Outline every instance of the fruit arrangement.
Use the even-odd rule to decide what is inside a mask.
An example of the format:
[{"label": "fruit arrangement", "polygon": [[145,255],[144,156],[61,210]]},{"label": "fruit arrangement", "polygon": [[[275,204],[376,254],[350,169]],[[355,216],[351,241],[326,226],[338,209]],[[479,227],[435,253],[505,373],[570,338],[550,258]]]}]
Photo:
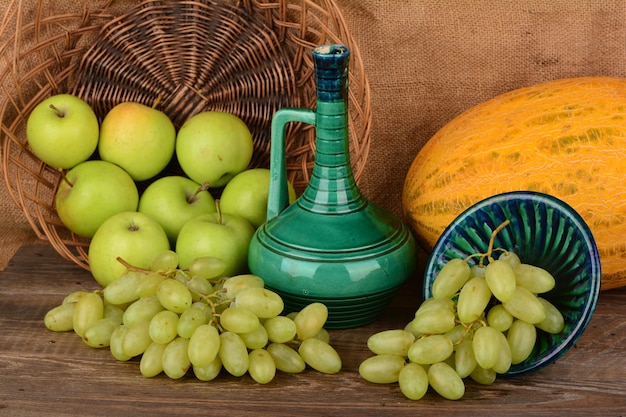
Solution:
[{"label": "fruit arrangement", "polygon": [[[212,256],[228,260],[223,274],[228,276],[247,272],[247,247],[254,231],[265,219],[269,181],[269,169],[249,167],[254,149],[252,135],[245,123],[235,115],[218,111],[204,111],[191,116],[177,131],[168,116],[157,108],[159,100],[151,107],[135,102],[122,102],[114,106],[104,117],[100,125],[93,109],[83,100],[70,94],[58,94],[41,101],[29,115],[26,128],[28,143],[35,155],[48,165],[62,171],[62,180],[56,190],[55,207],[60,220],[74,234],[90,240],[88,258],[90,270],[98,283],[104,287],[121,275],[126,267],[115,260],[120,256],[136,267],[148,267],[156,253],[168,249],[175,250],[184,269],[197,257]],[[175,160],[185,174],[171,174],[165,169]],[[289,182],[290,201],[295,201],[295,191]],[[224,193],[218,204],[211,191]]]},{"label": "fruit arrangement", "polygon": [[[466,259],[453,258],[443,266],[433,282],[432,295],[417,308],[415,316],[404,329],[386,330],[372,335],[367,342],[368,347],[375,355],[366,359],[360,364],[359,373],[365,380],[375,383],[398,383],[400,390],[407,398],[415,400],[422,398],[430,387],[445,399],[455,400],[462,398],[465,392],[464,378],[469,378],[480,384],[492,384],[498,374],[505,374],[512,364],[518,364],[526,360],[533,352],[538,330],[558,335],[564,328],[564,319],[560,311],[541,295],[553,289],[555,285],[555,278],[545,269],[525,263],[512,251],[492,246],[496,234],[507,225],[507,220],[493,231],[487,252],[475,254]],[[470,266],[470,258],[479,258],[478,262]]]},{"label": "fruit arrangement", "polygon": [[[256,228],[265,222],[269,181],[269,169],[249,167],[253,150],[251,133],[241,119],[225,112],[205,111],[192,116],[177,132],[166,113],[139,103],[123,102],[113,107],[99,126],[96,115],[86,102],[69,94],[60,94],[41,101],[27,121],[27,136],[33,153],[45,163],[62,171],[63,179],[57,190],[55,201],[59,217],[67,228],[79,236],[90,239],[89,264],[92,276],[103,288],[92,292],[78,291],[67,295],[61,304],[51,309],[44,318],[45,327],[54,331],[74,331],[91,348],[109,348],[114,358],[123,361],[140,356],[140,372],[148,378],[163,373],[174,379],[182,378],[190,368],[199,380],[212,380],[225,368],[233,377],[248,374],[258,383],[270,383],[277,370],[292,373],[302,372],[308,366],[324,373],[337,373],[341,368],[341,359],[329,342],[329,334],[324,328],[329,312],[324,304],[313,303],[288,316],[280,316],[285,304],[280,296],[265,288],[262,278],[248,273],[247,261],[248,245]],[[162,174],[174,156],[187,176]],[[216,200],[209,191],[220,187],[221,198]],[[292,184],[288,183],[290,203],[296,198]]]},{"label": "fruit arrangement", "polygon": [[216,378],[224,368],[232,376],[240,377],[247,373],[259,384],[271,382],[277,371],[296,373],[304,371],[307,366],[324,373],[338,373],[342,365],[341,358],[329,342],[329,333],[323,328],[329,312],[322,303],[312,303],[296,313],[281,316],[284,304],[279,295],[265,288],[262,278],[249,274],[222,277],[226,263],[219,258],[201,257],[194,259],[187,268],[181,269],[175,252],[168,250],[156,254],[148,269],[138,268],[123,262],[127,270],[103,289],[91,292],[79,291],[67,295],[61,304],[48,311],[44,318],[45,327],[53,331],[74,331],[90,348],[108,348],[115,359],[125,361],[139,357],[139,370],[144,377],[153,377],[162,373],[173,379],[182,378],[191,369],[196,378],[206,381]]}]

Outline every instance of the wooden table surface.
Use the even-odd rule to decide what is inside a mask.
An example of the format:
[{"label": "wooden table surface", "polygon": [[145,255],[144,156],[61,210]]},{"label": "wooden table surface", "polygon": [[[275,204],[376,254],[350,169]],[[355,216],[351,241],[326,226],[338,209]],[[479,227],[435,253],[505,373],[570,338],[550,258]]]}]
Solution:
[{"label": "wooden table surface", "polygon": [[248,375],[238,378],[222,375],[212,382],[200,382],[191,374],[179,380],[172,380],[163,375],[148,379],[140,375],[138,361],[117,362],[107,349],[90,349],[73,333],[53,333],[44,327],[42,319],[47,310],[60,303],[64,296],[75,290],[98,288],[89,273],[62,259],[47,245],[28,245],[21,248],[0,276],[0,416],[202,416],[369,416],[468,415],[546,416],[557,415],[580,416],[626,416],[626,288],[602,292],[593,318],[587,330],[574,347],[553,365],[529,375],[497,379],[492,386],[481,386],[470,381],[466,383],[466,394],[461,401],[448,401],[429,391],[422,400],[412,401],[405,398],[396,384],[384,385],[371,384],[361,379],[357,370],[361,361],[371,355],[366,346],[367,337],[377,331],[402,327],[412,316],[419,303],[419,280],[408,282],[384,317],[372,324],[356,329],[331,331],[331,343],[341,355],[345,367],[337,375],[323,375],[311,369],[296,375],[280,373],[267,385],[256,384]]}]

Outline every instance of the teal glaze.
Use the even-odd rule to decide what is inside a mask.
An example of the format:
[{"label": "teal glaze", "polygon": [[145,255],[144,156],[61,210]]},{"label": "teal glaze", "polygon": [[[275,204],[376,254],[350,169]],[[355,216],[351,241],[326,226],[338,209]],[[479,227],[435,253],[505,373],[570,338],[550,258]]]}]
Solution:
[{"label": "teal glaze", "polygon": [[[263,278],[267,286],[281,295],[285,302],[287,311],[297,311],[309,303],[317,301],[325,303],[329,309],[328,328],[350,328],[370,323],[382,314],[394,293],[416,271],[417,253],[413,236],[405,225],[393,215],[364,197],[357,186],[351,169],[348,133],[348,73],[349,49],[341,45],[322,45],[313,50],[317,88],[316,110],[302,109],[280,109],[272,119],[270,183],[267,222],[256,231],[249,248],[249,265],[251,272]],[[292,205],[288,204],[284,138],[287,123],[300,122],[314,125],[316,133],[316,153],[310,181],[302,195]]]}]

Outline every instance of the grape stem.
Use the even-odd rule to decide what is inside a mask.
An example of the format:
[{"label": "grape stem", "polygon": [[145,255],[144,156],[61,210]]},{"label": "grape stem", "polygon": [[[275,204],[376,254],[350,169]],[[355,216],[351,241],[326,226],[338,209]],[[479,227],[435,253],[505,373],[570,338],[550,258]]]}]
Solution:
[{"label": "grape stem", "polygon": [[496,235],[509,224],[510,224],[510,220],[507,219],[498,226],[492,233],[489,242],[487,251],[484,253],[478,253],[470,255],[464,259],[466,262],[475,257],[480,257],[479,261],[478,266],[483,267],[484,265],[484,259],[487,258],[491,262],[495,261],[492,256],[491,256],[494,250],[506,251],[501,248],[493,248]]}]

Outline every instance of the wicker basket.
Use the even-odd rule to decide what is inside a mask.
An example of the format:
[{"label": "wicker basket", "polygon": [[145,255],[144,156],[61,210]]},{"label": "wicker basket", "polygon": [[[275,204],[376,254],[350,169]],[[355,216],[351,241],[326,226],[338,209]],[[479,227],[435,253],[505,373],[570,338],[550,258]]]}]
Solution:
[{"label": "wicker basket", "polygon": [[[61,10],[59,3],[42,0],[24,0],[11,3],[0,25],[0,111],[3,176],[12,199],[19,205],[38,237],[48,241],[61,256],[88,270],[88,241],[66,230],[56,214],[53,198],[62,174],[37,159],[29,150],[25,136],[26,119],[36,104],[52,94],[70,92],[87,100],[101,119],[114,104],[130,100],[151,104],[160,96],[161,107],[178,126],[191,115],[209,109],[229,111],[241,117],[250,127],[254,137],[255,155],[252,166],[268,166],[271,118],[276,109],[283,107],[315,108],[315,88],[311,52],[314,46],[325,43],[343,43],[352,49],[350,73],[350,149],[354,174],[358,182],[368,155],[371,117],[369,87],[358,49],[336,5],[330,0],[252,0],[110,1],[97,5],[87,0],[69,10]],[[287,169],[297,191],[302,191],[308,182],[314,155],[314,129],[294,123],[287,135]],[[179,168],[170,166],[165,174],[176,173]]]}]

